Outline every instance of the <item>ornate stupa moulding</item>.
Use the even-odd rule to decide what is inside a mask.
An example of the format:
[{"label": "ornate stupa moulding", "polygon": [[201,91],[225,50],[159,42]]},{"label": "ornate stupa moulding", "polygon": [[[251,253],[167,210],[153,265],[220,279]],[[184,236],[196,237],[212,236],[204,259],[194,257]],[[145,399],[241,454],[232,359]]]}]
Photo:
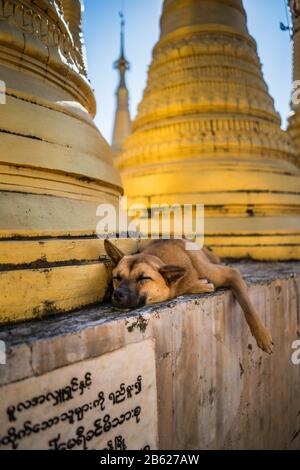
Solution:
[{"label": "ornate stupa moulding", "polygon": [[1,300],[0,323],[29,319],[71,310],[99,301],[104,297],[108,280],[108,272],[103,262],[99,261],[102,243],[96,238],[97,208],[101,203],[110,203],[117,208],[122,189],[120,177],[113,165],[111,149],[92,121],[96,111],[96,102],[87,74],[82,27],[82,1],[75,0],[0,0],[0,76],[6,87],[5,105],[0,105],[0,282]]}]

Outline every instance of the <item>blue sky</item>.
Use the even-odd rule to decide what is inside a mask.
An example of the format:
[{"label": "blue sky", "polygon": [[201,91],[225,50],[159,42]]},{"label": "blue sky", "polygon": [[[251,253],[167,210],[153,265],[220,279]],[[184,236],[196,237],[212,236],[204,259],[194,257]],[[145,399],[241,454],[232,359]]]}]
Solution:
[{"label": "blue sky", "polygon": [[[159,21],[163,0],[85,0],[84,30],[88,59],[89,76],[96,95],[98,111],[96,118],[96,123],[106,139],[110,142],[112,131],[115,106],[115,92],[117,84],[117,73],[112,67],[113,62],[119,57],[119,19],[118,15],[123,3],[126,17],[126,55],[131,64],[131,70],[128,74],[127,82],[130,93],[130,105],[132,118],[136,113],[137,106],[141,99],[147,76],[147,70],[151,60],[152,49],[159,36]],[[275,100],[276,109],[280,112],[284,127],[289,111],[289,105],[291,85],[292,52],[288,33],[280,30],[279,21],[286,23],[284,0],[243,0],[248,16],[248,26],[250,32],[257,42],[264,73],[271,94]]]}]

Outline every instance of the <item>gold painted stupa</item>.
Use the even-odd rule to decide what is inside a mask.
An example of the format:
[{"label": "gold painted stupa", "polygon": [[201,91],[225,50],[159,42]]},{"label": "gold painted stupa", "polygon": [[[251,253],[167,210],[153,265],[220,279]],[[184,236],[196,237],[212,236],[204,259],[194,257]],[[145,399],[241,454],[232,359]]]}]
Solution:
[{"label": "gold painted stupa", "polygon": [[133,134],[126,140],[124,152],[116,159],[129,201],[147,204],[205,204],[205,242],[213,247],[222,257],[250,257],[258,259],[291,259],[300,257],[300,173],[296,166],[298,154],[288,134],[280,128],[281,121],[265,83],[255,41],[248,32],[246,14],[241,0],[165,0],[161,20],[161,36],[153,51],[153,59],[149,70],[148,83],[133,126]]},{"label": "gold painted stupa", "polygon": [[0,77],[6,89],[5,103],[0,106],[0,323],[32,318],[63,311],[68,311],[101,300],[107,287],[106,266],[99,261],[101,246],[95,235],[98,219],[95,212],[100,203],[118,204],[118,198],[122,191],[120,178],[112,163],[112,152],[93,122],[96,110],[95,100],[87,75],[81,24],[81,0],[0,0]]}]

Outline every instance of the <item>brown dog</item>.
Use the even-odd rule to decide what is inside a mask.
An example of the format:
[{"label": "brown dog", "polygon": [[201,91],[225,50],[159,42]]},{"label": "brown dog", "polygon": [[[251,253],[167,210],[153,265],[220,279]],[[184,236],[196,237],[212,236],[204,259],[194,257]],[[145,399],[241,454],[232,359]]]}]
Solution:
[{"label": "brown dog", "polygon": [[193,250],[187,249],[187,240],[160,240],[152,242],[139,254],[126,257],[117,247],[105,239],[105,250],[113,265],[113,279],[114,289],[112,300],[114,306],[120,309],[134,309],[151,304],[166,301],[187,294],[197,294],[213,292],[215,287],[230,287],[233,291],[244,312],[247,323],[260,348],[271,355],[273,348],[273,344],[271,336],[262,323],[249,297],[246,284],[238,270],[220,264],[220,260],[210,251],[206,248],[201,249],[194,243]]}]

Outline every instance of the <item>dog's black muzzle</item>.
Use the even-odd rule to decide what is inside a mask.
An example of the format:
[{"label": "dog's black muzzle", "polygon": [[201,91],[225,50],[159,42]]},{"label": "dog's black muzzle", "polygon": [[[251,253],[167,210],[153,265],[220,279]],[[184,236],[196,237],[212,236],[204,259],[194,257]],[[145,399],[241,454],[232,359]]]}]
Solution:
[{"label": "dog's black muzzle", "polygon": [[135,291],[126,286],[119,286],[113,293],[112,298],[112,302],[115,307],[122,309],[135,309],[143,307],[146,303],[146,296],[141,296]]}]

